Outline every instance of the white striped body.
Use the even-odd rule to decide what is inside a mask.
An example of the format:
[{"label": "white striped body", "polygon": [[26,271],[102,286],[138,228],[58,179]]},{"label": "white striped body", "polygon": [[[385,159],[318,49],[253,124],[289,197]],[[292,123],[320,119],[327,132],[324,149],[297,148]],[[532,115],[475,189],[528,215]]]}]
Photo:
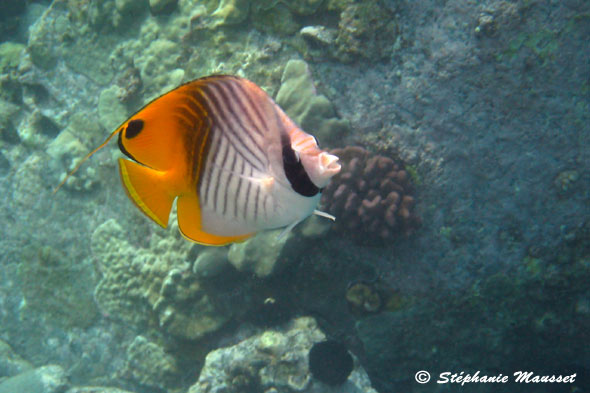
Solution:
[{"label": "white striped body", "polygon": [[209,135],[210,146],[198,187],[202,218],[202,228],[211,234],[235,236],[267,229],[284,227],[300,221],[311,214],[319,202],[320,194],[310,197],[304,196],[294,191],[285,174],[282,154],[281,133],[289,134],[291,128],[296,127],[293,123],[285,120],[286,116],[278,106],[270,99],[260,101],[259,96],[263,92],[245,88],[239,80],[233,79],[225,80],[207,85],[206,95],[213,121]]}]

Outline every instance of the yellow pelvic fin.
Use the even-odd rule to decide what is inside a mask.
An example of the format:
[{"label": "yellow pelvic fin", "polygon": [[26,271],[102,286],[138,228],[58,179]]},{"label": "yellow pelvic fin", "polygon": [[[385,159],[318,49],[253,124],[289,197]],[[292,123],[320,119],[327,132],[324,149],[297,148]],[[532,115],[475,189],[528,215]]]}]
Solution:
[{"label": "yellow pelvic fin", "polygon": [[230,243],[243,241],[254,235],[254,233],[237,236],[221,236],[208,233],[203,230],[201,224],[201,214],[198,199],[195,193],[191,195],[184,195],[179,197],[177,203],[177,211],[179,228],[183,236],[189,240],[201,244],[211,246],[222,246]]},{"label": "yellow pelvic fin", "polygon": [[166,173],[154,170],[131,161],[119,158],[119,163],[120,175],[125,189],[128,195],[138,208],[150,218],[163,227],[167,227],[169,216],[173,202],[176,196],[171,192],[166,181]]}]

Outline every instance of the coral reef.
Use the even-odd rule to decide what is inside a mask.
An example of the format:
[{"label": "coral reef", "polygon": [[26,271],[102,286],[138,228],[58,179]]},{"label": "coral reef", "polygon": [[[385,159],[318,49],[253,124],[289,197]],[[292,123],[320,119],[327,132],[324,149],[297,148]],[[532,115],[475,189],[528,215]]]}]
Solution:
[{"label": "coral reef", "polygon": [[376,314],[383,311],[398,311],[403,307],[408,305],[409,301],[403,297],[396,291],[378,278],[373,280],[356,280],[349,283],[347,287],[345,295],[349,310],[354,316],[361,317]]},{"label": "coral reef", "polygon": [[[359,3],[351,1],[335,1],[313,0],[292,2],[271,0],[263,1],[237,0],[222,0],[206,20],[205,25],[211,29],[226,28],[238,25],[250,25],[262,32],[278,35],[295,44],[303,56],[316,60],[335,59],[345,63],[360,60],[372,62],[383,60],[390,56],[393,48],[391,44],[400,35],[395,13],[389,7],[382,5],[380,1],[372,0]],[[309,21],[322,21],[326,25],[305,25]],[[307,40],[302,42],[297,32]]]},{"label": "coral reef", "polygon": [[258,277],[262,278],[276,273],[298,259],[314,239],[319,239],[327,233],[332,222],[325,219],[323,223],[316,217],[310,217],[287,233],[283,233],[284,228],[276,230],[262,232],[244,242],[231,245],[227,254],[227,259],[238,271],[254,273]]},{"label": "coral reef", "polygon": [[333,388],[318,381],[311,376],[308,366],[308,353],[313,344],[325,340],[325,335],[319,329],[315,320],[309,317],[302,317],[293,320],[287,324],[275,330],[268,330],[247,339],[231,347],[217,349],[208,354],[197,383],[189,389],[189,393],[243,393],[268,392],[285,393],[294,391],[312,393],[326,392],[377,393],[371,387],[367,376],[362,368],[355,362],[354,370],[344,385]]},{"label": "coral reef", "polygon": [[3,175],[7,174],[11,167],[10,161],[6,158],[2,152],[0,152],[0,176],[5,176]]},{"label": "coral reef", "polygon": [[377,289],[370,283],[361,281],[351,283],[348,285],[346,293],[346,299],[351,312],[356,315],[364,315],[375,314],[382,310],[384,303],[381,295]]},{"label": "coral reef", "polygon": [[8,72],[17,68],[20,62],[20,57],[25,47],[24,45],[18,43],[8,42],[4,42],[0,44],[0,74]]},{"label": "coral reef", "polygon": [[[203,358],[180,347],[187,343],[202,350],[240,341],[248,329],[278,324],[302,310],[315,312],[336,332],[364,345],[363,363],[380,392],[419,389],[412,377],[415,370],[457,365],[472,369],[482,367],[482,352],[487,366],[497,370],[531,366],[559,372],[590,358],[587,347],[590,300],[588,293],[588,213],[590,119],[587,40],[590,3],[577,1],[474,1],[308,0],[293,2],[278,0],[54,0],[26,1],[0,0],[0,178],[2,197],[0,240],[0,322],[3,338],[35,366],[59,361],[76,383],[125,386],[132,391],[187,391]],[[130,204],[116,184],[112,145],[90,160],[60,194],[50,195],[60,176],[130,113],[176,84],[211,73],[229,73],[247,77],[265,88],[306,129],[334,147],[358,142],[373,152],[398,151],[406,164],[407,177],[418,185],[412,169],[421,176],[419,212],[427,223],[419,235],[386,249],[356,247],[345,224],[359,222],[361,230],[374,225],[377,209],[390,238],[413,227],[414,207],[401,204],[411,187],[396,178],[391,182],[403,188],[393,213],[387,216],[379,178],[371,198],[357,190],[351,179],[332,184],[357,201],[350,201],[352,221],[341,207],[335,224],[311,218],[281,245],[264,236],[235,247],[206,251],[179,238],[174,226],[163,232],[128,211]],[[250,348],[255,360],[223,359],[226,375],[210,361],[201,381],[213,380],[214,373],[241,392],[264,391],[264,377],[292,359],[305,363],[304,349],[296,355],[286,349],[284,358]],[[302,373],[266,391],[331,390]],[[24,375],[7,375],[0,383],[0,391],[26,391],[40,379],[24,369]],[[180,371],[178,381],[149,368],[150,350]],[[386,294],[371,280],[375,271],[384,272],[386,283],[403,291],[404,297]],[[264,341],[283,340],[284,326],[266,332]],[[103,387],[71,388],[71,392],[121,392]],[[95,275],[101,281],[95,293],[101,316],[91,304]],[[146,338],[130,347],[129,359],[121,349],[138,335]],[[333,224],[342,232],[314,241]],[[286,61],[303,57],[313,69],[313,81],[305,65]],[[234,345],[210,357],[239,353]],[[339,114],[352,121],[355,133],[349,132]],[[114,216],[119,224],[95,228]],[[126,365],[129,378],[114,374]],[[94,231],[92,253],[88,252],[88,239]],[[409,225],[398,213],[409,211]],[[400,307],[404,299],[413,299],[410,307]],[[361,160],[364,173],[371,154]]]},{"label": "coral reef", "polygon": [[31,245],[23,250],[20,268],[20,275],[23,285],[25,304],[22,311],[25,314],[42,312],[46,313],[49,320],[58,325],[66,328],[79,327],[85,328],[91,326],[98,314],[90,289],[95,284],[91,274],[92,268],[88,263],[71,260],[70,256],[64,254],[59,250],[50,246],[37,246]]},{"label": "coral reef", "polygon": [[192,270],[199,278],[213,277],[223,273],[226,268],[230,266],[228,259],[228,252],[227,247],[210,247],[204,250],[200,250],[196,259],[193,264]]},{"label": "coral reef", "polygon": [[[339,157],[342,164],[343,169],[324,190],[321,202],[325,210],[338,217],[334,228],[360,238],[372,237],[385,240],[390,239],[400,232],[407,234],[411,233],[419,224],[419,220],[413,211],[414,201],[412,194],[412,188],[407,173],[402,166],[390,158],[384,156],[372,154],[364,148],[351,146],[340,149],[333,149],[331,152]],[[362,236],[358,235],[362,228]]]},{"label": "coral reef", "polygon": [[226,25],[236,25],[241,23],[247,19],[249,10],[250,2],[249,0],[220,0],[218,6],[211,15],[212,21],[212,26],[214,27]]},{"label": "coral reef", "polygon": [[14,353],[10,345],[2,340],[0,340],[0,381],[2,378],[14,376],[32,369],[33,367],[29,362],[21,358],[18,354]]},{"label": "coral reef", "polygon": [[554,185],[560,195],[564,195],[571,194],[575,190],[575,186],[580,177],[579,171],[574,170],[566,170],[559,173],[556,177],[554,181]]},{"label": "coral reef", "polygon": [[140,96],[141,91],[143,87],[140,70],[131,62],[122,72],[117,79],[117,84],[121,89],[119,93],[117,98],[122,102],[126,103],[132,101],[136,99]]},{"label": "coral reef", "polygon": [[307,64],[301,60],[290,60],[285,67],[281,81],[281,86],[276,97],[276,101],[299,126],[312,133],[323,143],[333,142],[343,138],[349,131],[349,126],[347,121],[338,117],[331,102],[323,95],[317,93]]},{"label": "coral reef", "polygon": [[178,0],[149,0],[150,11],[154,15],[163,15],[172,13],[176,9],[178,5]]},{"label": "coral reef", "polygon": [[167,387],[176,385],[179,377],[179,371],[175,359],[164,351],[160,345],[150,341],[142,336],[137,336],[127,349],[127,361],[124,368],[120,371],[120,377],[132,380],[143,386],[163,390]]},{"label": "coral reef", "polygon": [[[543,369],[555,374],[579,372],[580,378],[574,390],[587,381],[585,366],[578,364],[579,360],[589,355],[588,347],[581,350],[575,347],[580,338],[589,336],[586,332],[579,335],[563,335],[564,330],[574,329],[581,324],[587,328],[590,320],[590,303],[586,284],[590,278],[590,225],[586,224],[573,233],[567,243],[577,245],[571,248],[563,244],[553,250],[541,245],[531,251],[537,256],[527,255],[510,274],[496,273],[479,279],[470,287],[451,296],[433,301],[422,301],[398,312],[382,313],[359,320],[356,326],[358,336],[363,341],[369,368],[374,371],[383,391],[395,391],[401,389],[404,373],[415,368],[424,368],[435,372],[460,358],[463,367],[476,369],[481,361],[480,352],[485,352],[487,362],[481,374],[492,373],[499,369],[519,369],[524,363],[531,369]],[[554,336],[559,336],[560,345],[555,345]],[[388,351],[383,351],[384,344],[388,346]]]},{"label": "coral reef", "polygon": [[53,138],[58,135],[60,128],[51,118],[46,116],[39,110],[35,110],[25,115],[17,131],[21,142],[30,146],[35,147],[46,145]]},{"label": "coral reef", "polygon": [[48,365],[32,370],[26,371],[22,373],[4,380],[0,381],[0,392],[24,392],[47,393],[61,393],[65,391],[69,385],[67,374],[63,368],[57,365]]},{"label": "coral reef", "polygon": [[[21,359],[11,351],[7,345],[0,340],[0,392],[5,393],[97,393],[132,393],[128,391],[112,387],[88,386],[90,387],[71,386],[70,379],[70,373],[65,371],[63,368],[57,365],[47,365],[35,369],[27,362]],[[153,364],[161,364],[161,362]]]},{"label": "coral reef", "polygon": [[134,393],[129,391],[111,387],[89,386],[87,387],[72,387],[64,393]]},{"label": "coral reef", "polygon": [[[87,153],[88,149],[86,149],[68,128],[59,134],[50,144],[48,148],[48,155],[57,161],[61,162],[68,172],[74,169],[79,160]],[[76,172],[75,176],[70,176],[64,185],[67,189],[79,191],[88,191],[93,188],[97,181],[96,169],[92,167],[86,167]],[[64,177],[66,172],[63,173]]]},{"label": "coral reef", "polygon": [[[335,59],[341,62],[349,63],[361,60],[370,62],[379,61],[391,56],[394,46],[390,44],[399,38],[399,26],[394,12],[380,1],[370,0],[361,2],[345,1],[328,1],[320,11],[332,17],[324,17],[325,25],[309,25],[302,28],[299,32],[307,44],[304,55],[308,58],[315,60]],[[331,15],[337,15],[336,19]]]},{"label": "coral reef", "polygon": [[270,275],[275,269],[275,264],[281,260],[280,257],[285,245],[294,235],[289,233],[279,238],[281,230],[269,231],[258,234],[255,238],[245,242],[231,245],[228,254],[228,260],[238,271],[247,271],[252,272],[259,277],[264,277]]},{"label": "coral reef", "polygon": [[242,308],[242,304],[218,289],[217,293],[206,286],[194,274],[190,274],[190,266],[187,257],[191,244],[179,236],[174,225],[168,231],[163,231],[164,237],[157,233],[152,234],[149,249],[134,247],[126,240],[121,226],[114,220],[109,220],[98,227],[92,236],[92,249],[102,277],[96,288],[95,295],[99,307],[113,318],[122,320],[135,326],[154,326],[180,338],[195,340],[210,332],[217,330]]},{"label": "coral reef", "polygon": [[340,60],[346,62],[361,59],[374,61],[383,59],[390,55],[393,47],[390,43],[395,42],[398,31],[395,18],[392,12],[377,1],[373,0],[359,3],[349,3],[341,12],[338,27],[338,33],[335,40],[337,47],[336,57]]},{"label": "coral reef", "polygon": [[129,113],[123,102],[124,90],[117,85],[113,85],[103,90],[100,94],[98,102],[98,113],[100,124],[102,127],[108,130],[113,130],[124,121],[128,117]]},{"label": "coral reef", "polygon": [[[0,141],[8,143],[13,144],[20,142],[20,138],[16,128],[13,123],[14,119],[20,110],[19,106],[7,100],[0,98]],[[0,85],[0,89],[2,89],[4,86]]]}]

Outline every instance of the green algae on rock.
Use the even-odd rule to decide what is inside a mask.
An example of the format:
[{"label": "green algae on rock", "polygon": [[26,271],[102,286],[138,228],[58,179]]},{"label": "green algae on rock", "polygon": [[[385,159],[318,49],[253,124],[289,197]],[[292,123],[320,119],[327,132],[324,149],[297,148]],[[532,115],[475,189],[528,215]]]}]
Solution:
[{"label": "green algae on rock", "polygon": [[164,391],[168,387],[177,385],[180,375],[176,360],[170,355],[158,344],[149,340],[142,336],[137,336],[132,342],[127,349],[127,360],[123,369],[119,372],[120,376],[126,379],[131,380],[143,386]]},{"label": "green algae on rock", "polygon": [[[313,344],[325,340],[325,335],[318,327],[316,321],[310,317],[300,317],[289,322],[280,327],[257,334],[233,346],[214,350],[208,354],[198,380],[189,390],[189,393],[208,393],[222,390],[229,393],[258,392],[289,392],[294,391],[308,393],[325,391],[325,386],[311,377],[308,367],[308,353]],[[354,370],[344,388],[348,391],[368,393],[375,393],[365,372],[356,361]]]},{"label": "green algae on rock", "polygon": [[[75,135],[73,130],[67,129],[59,134],[49,145],[47,149],[48,155],[63,165],[65,170],[63,176],[74,169],[82,157],[86,154],[88,150]],[[91,166],[86,166],[75,173],[75,175],[68,178],[64,186],[69,189],[79,191],[89,191],[98,181],[95,168]]]},{"label": "green algae on rock", "polygon": [[176,9],[178,5],[178,0],[149,0],[150,12],[154,15],[163,15],[172,13]]},{"label": "green algae on rock", "polygon": [[311,244],[316,239],[326,235],[332,225],[331,221],[321,217],[311,216],[287,233],[283,233],[284,229],[273,230],[262,232],[244,242],[231,244],[227,253],[227,259],[235,269],[241,272],[250,272],[261,278],[267,277],[278,272],[297,260],[305,250],[307,245]]},{"label": "green algae on rock", "polygon": [[[187,258],[192,245],[173,231],[152,234],[149,248],[134,247],[126,240],[123,228],[112,218],[99,226],[92,236],[92,250],[98,264],[102,277],[95,291],[96,300],[100,308],[112,318],[122,320],[134,326],[158,328],[179,338],[197,340],[223,326],[241,308],[241,304],[230,299],[206,286],[191,272]],[[172,216],[171,222],[177,222]]]},{"label": "green algae on rock", "polygon": [[318,11],[325,2],[324,0],[302,0],[298,1],[288,1],[284,2],[287,7],[296,15],[305,16],[311,15]]},{"label": "green algae on rock", "polygon": [[15,116],[19,113],[21,109],[19,106],[7,101],[0,99],[0,140],[12,144],[16,144],[20,142],[20,138],[16,128],[14,124],[14,120]]},{"label": "green algae on rock", "polygon": [[63,57],[68,67],[77,72],[84,75],[92,80],[97,84],[102,86],[106,86],[114,79],[114,71],[109,56],[112,51],[115,47],[120,38],[106,35],[92,34],[84,40],[70,40],[66,46],[65,44]]},{"label": "green algae on rock", "polygon": [[250,4],[250,0],[220,0],[217,8],[211,15],[213,20],[212,25],[214,27],[225,25],[236,25],[245,21],[248,16]]},{"label": "green algae on rock", "polygon": [[119,98],[121,94],[121,88],[115,84],[101,91],[98,101],[98,113],[100,124],[107,130],[113,130],[128,118],[129,112],[125,106],[120,100]]},{"label": "green algae on rock", "polygon": [[23,44],[11,42],[4,42],[0,44],[0,73],[4,73],[17,68],[19,64],[21,55],[25,47]]},{"label": "green algae on rock", "polygon": [[134,393],[129,391],[111,387],[93,386],[77,386],[69,389],[66,393]]},{"label": "green algae on rock", "polygon": [[272,7],[265,9],[261,7],[256,10],[256,12],[253,12],[251,17],[253,26],[261,31],[273,34],[277,34],[283,36],[290,36],[296,33],[300,29],[300,25],[296,20],[294,15],[289,9],[287,5],[281,3],[277,3]]},{"label": "green algae on rock", "polygon": [[262,232],[255,237],[244,242],[231,245],[228,254],[228,260],[237,270],[253,272],[257,277],[265,277],[271,274],[275,270],[277,262],[285,258],[280,258],[285,245],[294,234],[288,233],[280,238],[279,235],[282,230]]},{"label": "green algae on rock", "polygon": [[31,112],[26,114],[23,121],[18,129],[18,133],[21,141],[25,144],[32,147],[39,147],[44,146],[53,138],[59,134],[60,126],[51,118],[44,115],[39,109],[35,109]]},{"label": "green algae on rock", "polygon": [[192,267],[193,272],[199,277],[203,278],[216,276],[224,272],[226,268],[230,266],[228,259],[228,255],[227,247],[210,247],[200,251]]},{"label": "green algae on rock", "polygon": [[123,15],[127,15],[133,17],[139,16],[142,12],[146,10],[148,5],[148,0],[115,0],[115,6],[118,12]]},{"label": "green algae on rock", "polygon": [[300,49],[306,59],[313,59],[318,61],[331,59],[346,63],[352,63],[356,61],[376,62],[384,60],[390,57],[399,37],[399,27],[394,12],[380,1],[374,0],[359,2],[347,0],[329,0],[316,10],[316,14],[324,14],[324,19],[311,19],[313,24],[305,26],[300,30],[300,34],[308,44]]},{"label": "green algae on rock", "polygon": [[[70,117],[67,127],[58,134],[47,146],[46,150],[48,155],[55,161],[59,163],[60,167],[63,171],[62,176],[72,171],[89,150],[88,146],[93,146],[97,144],[102,137],[102,129],[94,116],[77,112]],[[64,186],[69,189],[79,191],[88,191],[94,187],[99,181],[99,177],[97,173],[96,166],[89,165],[85,165],[78,170],[74,175],[70,176]]]},{"label": "green algae on rock", "polygon": [[68,378],[66,373],[62,367],[57,365],[48,365],[32,370],[30,370],[4,380],[0,381],[0,393],[13,393],[17,392],[38,393],[63,393],[69,386]]},{"label": "green algae on rock", "polygon": [[8,343],[0,339],[0,380],[4,377],[9,377],[20,374],[33,368],[32,364],[27,361],[23,359],[17,354],[13,350]]},{"label": "green algae on rock", "polygon": [[[72,25],[68,10],[60,5],[60,2],[56,1],[37,20],[29,29],[27,46],[27,50],[30,55],[32,63],[36,66],[46,71],[53,69],[57,65],[60,60],[67,60],[67,53],[72,54],[79,57],[83,54],[92,57],[94,57],[93,51],[87,51],[88,47],[83,46],[78,47],[82,54],[68,52],[66,43],[75,45],[79,40],[74,39],[84,35],[83,29],[78,29]],[[97,58],[97,64],[101,64],[105,59]],[[88,63],[87,64],[92,70],[96,64]]]},{"label": "green algae on rock", "polygon": [[25,301],[24,312],[35,312],[43,315],[54,324],[59,325],[65,328],[80,327],[84,328],[92,325],[98,314],[90,289],[94,286],[94,282],[91,267],[86,263],[71,260],[68,256],[51,246],[27,247],[23,252],[22,263],[19,267],[20,276],[23,283],[23,290]]},{"label": "green algae on rock", "polygon": [[391,43],[395,41],[398,34],[398,29],[395,18],[389,9],[380,5],[378,1],[367,1],[362,3],[351,4],[344,8],[340,16],[338,34],[336,38],[337,50],[336,55],[341,61],[348,62],[360,59],[375,61],[387,58],[391,53],[392,47]]}]

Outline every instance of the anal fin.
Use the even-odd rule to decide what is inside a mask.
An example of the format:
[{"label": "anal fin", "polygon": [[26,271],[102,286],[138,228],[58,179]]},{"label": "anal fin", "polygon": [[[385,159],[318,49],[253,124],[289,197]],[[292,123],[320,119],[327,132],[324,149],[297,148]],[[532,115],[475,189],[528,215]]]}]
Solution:
[{"label": "anal fin", "polygon": [[196,194],[190,195],[183,195],[178,198],[177,205],[177,212],[179,228],[183,236],[189,240],[200,244],[212,246],[222,246],[231,243],[244,241],[253,235],[253,233],[239,236],[221,236],[209,233],[204,231],[201,224],[202,222],[201,213],[198,199]]},{"label": "anal fin", "polygon": [[120,175],[125,189],[128,195],[138,208],[150,218],[163,227],[167,227],[169,217],[173,202],[176,196],[172,194],[166,185],[165,178],[165,173],[146,167],[134,162],[120,158],[119,165]]}]

